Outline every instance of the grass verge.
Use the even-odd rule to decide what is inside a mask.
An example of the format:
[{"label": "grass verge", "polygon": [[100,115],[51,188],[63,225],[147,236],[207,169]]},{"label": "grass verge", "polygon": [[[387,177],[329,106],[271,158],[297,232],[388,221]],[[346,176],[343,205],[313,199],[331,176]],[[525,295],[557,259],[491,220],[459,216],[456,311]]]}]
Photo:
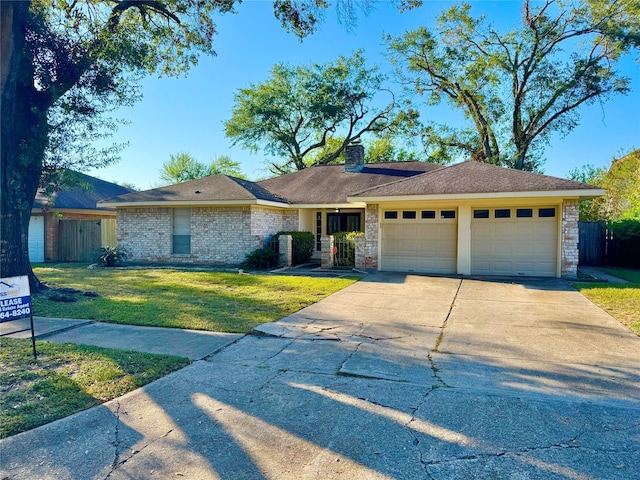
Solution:
[{"label": "grass verge", "polygon": [[602,283],[584,283],[578,281],[572,285],[594,303],[602,308],[637,334],[640,335],[640,270],[615,268],[617,269],[605,269],[606,273],[613,275],[628,281],[629,283],[624,284]]},{"label": "grass verge", "polygon": [[178,357],[108,349],[86,346],[37,342],[38,360],[33,359],[30,339],[24,340],[4,337],[0,339],[0,439],[19,433],[67,416],[115,398],[190,364],[188,359]]},{"label": "grass verge", "polygon": [[34,314],[39,316],[90,319],[123,324],[180,328],[238,333],[243,333],[260,324],[276,320],[295,312],[355,282],[356,278],[321,278],[294,276],[249,275],[207,271],[184,271],[160,269],[126,270],[101,268],[89,270],[86,265],[68,264],[48,264],[33,268],[36,275],[50,286],[56,288],[70,288],[97,292],[98,297],[75,295],[76,302],[68,303],[56,302],[49,299],[50,292],[33,296]]}]

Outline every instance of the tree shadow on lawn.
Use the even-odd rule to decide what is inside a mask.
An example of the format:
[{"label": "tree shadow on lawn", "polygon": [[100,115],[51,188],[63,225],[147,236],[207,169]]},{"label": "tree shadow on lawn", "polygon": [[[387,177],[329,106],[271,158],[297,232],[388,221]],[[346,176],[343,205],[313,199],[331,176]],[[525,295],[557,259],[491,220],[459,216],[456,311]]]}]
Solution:
[{"label": "tree shadow on lawn", "polygon": [[41,341],[37,341],[38,360],[32,358],[30,340],[3,338],[2,370],[0,377],[0,387],[3,394],[0,403],[2,422],[1,436],[13,435],[90,408],[147,384],[189,364],[189,359],[166,355],[154,355],[75,344],[57,344]]}]

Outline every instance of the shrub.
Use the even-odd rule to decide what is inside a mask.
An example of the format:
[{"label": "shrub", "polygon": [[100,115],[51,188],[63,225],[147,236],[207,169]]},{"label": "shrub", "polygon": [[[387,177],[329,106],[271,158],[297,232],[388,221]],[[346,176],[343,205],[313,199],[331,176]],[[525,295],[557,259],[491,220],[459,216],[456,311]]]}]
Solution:
[{"label": "shrub", "polygon": [[354,232],[337,232],[333,234],[335,245],[337,251],[334,257],[334,262],[335,266],[355,266],[355,237],[364,237],[364,232],[352,231]]},{"label": "shrub", "polygon": [[118,263],[124,261],[128,259],[129,255],[125,248],[117,246],[113,247],[107,246],[98,249],[97,254],[97,259],[100,264],[109,267],[114,267]]},{"label": "shrub", "polygon": [[621,267],[625,267],[640,268],[640,221],[627,219],[615,222],[611,222],[607,225],[613,237],[607,241],[608,249],[608,260],[609,264]]},{"label": "shrub", "polygon": [[640,238],[640,220],[627,219],[622,221],[610,222],[608,225],[608,227],[613,233],[616,238],[624,239],[626,240],[634,238]]},{"label": "shrub", "polygon": [[282,235],[292,235],[292,246],[293,250],[292,255],[292,261],[293,265],[298,265],[308,263],[313,255],[315,244],[315,238],[314,234],[310,232],[288,231],[282,231],[275,234],[276,238]]},{"label": "shrub", "polygon": [[270,268],[278,266],[279,258],[279,254],[269,247],[262,247],[264,248],[256,249],[247,255],[244,262],[248,267],[261,269],[264,268]]}]

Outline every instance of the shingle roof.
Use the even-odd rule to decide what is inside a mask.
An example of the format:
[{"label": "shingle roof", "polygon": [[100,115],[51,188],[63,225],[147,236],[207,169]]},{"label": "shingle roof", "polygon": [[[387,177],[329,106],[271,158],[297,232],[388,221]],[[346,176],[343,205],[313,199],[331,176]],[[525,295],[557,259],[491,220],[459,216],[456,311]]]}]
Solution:
[{"label": "shingle roof", "polygon": [[58,209],[104,210],[104,207],[98,207],[97,203],[103,201],[132,192],[129,188],[109,182],[84,174],[77,172],[73,172],[73,175],[78,177],[79,185],[69,188],[65,188],[52,194],[50,198],[44,194],[42,189],[38,190],[34,203],[33,208],[42,208],[46,206]]},{"label": "shingle roof", "polygon": [[594,186],[570,180],[517,170],[471,161],[467,161],[410,178],[352,193],[351,197],[380,197],[459,194],[521,192],[581,190],[598,189]]},{"label": "shingle roof", "polygon": [[248,201],[261,200],[286,203],[286,200],[270,192],[254,182],[220,174],[182,183],[139,192],[135,192],[120,196],[110,201],[110,203],[151,202],[191,202],[228,201]]},{"label": "shingle roof", "polygon": [[396,162],[372,164],[366,164],[360,172],[345,172],[344,165],[327,165],[310,167],[303,170],[258,182],[259,185],[279,196],[286,198],[291,204],[336,204],[347,203],[347,195],[369,188],[444,168],[439,165],[416,161],[409,162]]}]

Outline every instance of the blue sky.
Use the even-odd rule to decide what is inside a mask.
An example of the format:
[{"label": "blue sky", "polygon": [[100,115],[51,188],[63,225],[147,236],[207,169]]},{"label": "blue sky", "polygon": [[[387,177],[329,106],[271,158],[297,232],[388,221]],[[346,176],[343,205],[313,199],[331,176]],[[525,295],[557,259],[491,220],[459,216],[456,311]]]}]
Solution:
[{"label": "blue sky", "polygon": [[[398,35],[422,25],[432,26],[439,12],[453,3],[425,0],[423,8],[400,14],[388,1],[377,2],[375,10],[366,15],[360,15],[358,24],[349,31],[338,22],[334,11],[327,12],[325,21],[317,33],[301,41],[283,29],[273,15],[272,2],[246,0],[237,7],[237,14],[222,16],[217,19],[218,34],[213,42],[218,56],[201,58],[197,67],[191,69],[184,78],[146,78],[142,85],[143,99],[133,107],[119,110],[115,115],[128,120],[129,124],[121,127],[113,138],[114,142],[130,142],[118,164],[86,173],[110,181],[134,183],[138,188],[147,189],[157,184],[162,163],[172,154],[187,151],[200,161],[207,162],[216,156],[227,155],[240,163],[243,171],[251,178],[264,177],[264,153],[253,154],[234,146],[224,135],[223,122],[230,117],[234,94],[238,89],[266,80],[274,63],[285,62],[293,65],[332,61],[340,55],[349,55],[358,49],[363,49],[369,65],[378,65],[384,72],[390,68],[384,52],[383,34]],[[600,104],[580,108],[581,124],[565,138],[554,137],[546,151],[545,174],[565,177],[571,169],[587,164],[606,166],[615,157],[634,148],[640,148],[640,67],[631,56],[621,63],[620,70],[632,78],[631,94]],[[519,17],[521,1],[474,1],[472,5],[474,14],[484,13],[495,25],[509,27],[515,24]],[[422,118],[436,118],[440,122],[453,124],[460,121],[460,113],[445,108],[421,109]]]}]

